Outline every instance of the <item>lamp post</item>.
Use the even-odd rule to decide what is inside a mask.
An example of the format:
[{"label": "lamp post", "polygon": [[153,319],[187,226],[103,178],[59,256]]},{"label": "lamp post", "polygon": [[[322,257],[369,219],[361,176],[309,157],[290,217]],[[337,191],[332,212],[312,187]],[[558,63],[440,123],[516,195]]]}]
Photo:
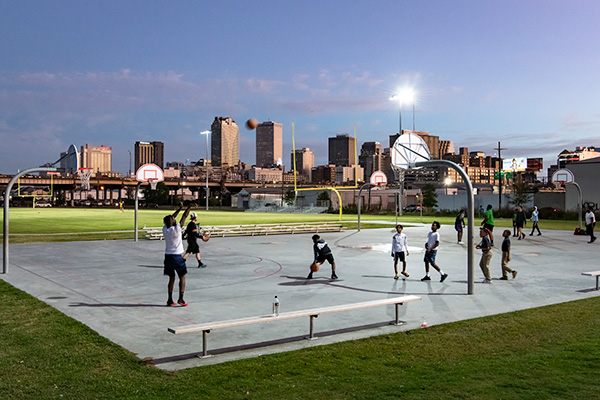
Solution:
[{"label": "lamp post", "polygon": [[209,193],[209,178],[208,157],[208,146],[209,146],[208,142],[209,134],[212,132],[207,130],[200,133],[202,135],[206,135],[206,155],[205,159],[206,173],[206,189],[205,193],[206,201],[205,200],[206,206],[206,211],[208,211],[209,207],[209,199],[208,201]]},{"label": "lamp post", "polygon": [[130,150],[128,150],[129,154],[129,173],[128,177],[132,176],[131,175],[132,167],[132,154]]},{"label": "lamp post", "polygon": [[[403,135],[402,128],[402,117],[401,113],[402,109],[402,104],[412,102],[414,108],[414,101],[415,93],[413,89],[409,88],[402,88],[395,94],[390,97],[390,100],[398,102],[399,106],[399,135]],[[397,205],[396,216],[396,220],[398,216],[402,216],[402,204],[404,193],[404,179],[403,181],[404,173],[402,172],[398,175],[399,181],[399,186],[400,190],[399,197],[399,205]]]}]

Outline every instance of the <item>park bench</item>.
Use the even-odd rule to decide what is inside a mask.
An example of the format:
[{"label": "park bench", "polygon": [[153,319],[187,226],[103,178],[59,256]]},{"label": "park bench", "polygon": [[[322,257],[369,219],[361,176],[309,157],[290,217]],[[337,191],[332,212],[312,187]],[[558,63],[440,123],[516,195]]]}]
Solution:
[{"label": "park bench", "polygon": [[582,272],[582,275],[589,276],[595,276],[596,278],[596,285],[595,290],[600,290],[599,280],[600,276],[600,270],[596,271]]},{"label": "park bench", "polygon": [[323,314],[367,308],[378,306],[395,304],[395,321],[391,322],[396,325],[405,323],[399,320],[399,306],[405,303],[414,301],[421,300],[421,297],[410,295],[405,296],[341,305],[302,310],[273,314],[229,320],[168,328],[168,331],[174,334],[178,334],[198,332],[202,332],[202,352],[200,357],[208,357],[207,335],[211,330],[215,329],[240,326],[303,317],[310,317],[310,327],[308,339],[314,339],[314,319]]},{"label": "park bench", "polygon": [[[334,222],[309,222],[305,223],[293,223],[237,225],[206,226],[202,227],[202,234],[208,233],[213,237],[251,236],[286,234],[312,233],[333,232],[339,232],[343,230],[343,224]],[[162,240],[162,228],[143,228],[146,239],[157,239]]]}]

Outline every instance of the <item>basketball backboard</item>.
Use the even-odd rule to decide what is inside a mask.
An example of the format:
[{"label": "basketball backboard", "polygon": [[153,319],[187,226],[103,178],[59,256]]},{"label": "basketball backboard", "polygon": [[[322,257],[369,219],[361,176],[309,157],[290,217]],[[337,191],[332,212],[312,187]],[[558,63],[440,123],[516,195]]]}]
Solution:
[{"label": "basketball backboard", "polygon": [[164,181],[164,176],[163,171],[159,166],[150,163],[140,166],[136,173],[136,180],[140,182],[157,182]]},{"label": "basketball backboard", "polygon": [[387,176],[381,171],[374,171],[370,178],[370,184],[374,186],[383,186],[387,185]]},{"label": "basketball backboard", "polygon": [[555,171],[552,176],[552,182],[555,183],[565,184],[568,183],[573,183],[574,181],[574,176],[573,172],[568,169],[560,169],[556,171]]},{"label": "basketball backboard", "polygon": [[414,168],[415,163],[430,160],[431,158],[430,152],[427,145],[420,136],[410,133],[404,133],[397,138],[391,150],[392,167],[397,170],[405,170],[410,168]]}]

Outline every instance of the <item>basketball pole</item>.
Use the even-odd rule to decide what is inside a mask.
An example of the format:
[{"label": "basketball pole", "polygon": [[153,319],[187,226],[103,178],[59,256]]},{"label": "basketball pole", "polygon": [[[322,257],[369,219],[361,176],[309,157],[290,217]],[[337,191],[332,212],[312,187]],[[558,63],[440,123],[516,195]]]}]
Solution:
[{"label": "basketball pole", "polygon": [[7,184],[4,196],[3,233],[3,274],[7,274],[9,269],[9,217],[10,197],[10,193],[15,183],[22,175],[38,172],[55,172],[59,170],[56,168],[31,168],[17,173]]}]

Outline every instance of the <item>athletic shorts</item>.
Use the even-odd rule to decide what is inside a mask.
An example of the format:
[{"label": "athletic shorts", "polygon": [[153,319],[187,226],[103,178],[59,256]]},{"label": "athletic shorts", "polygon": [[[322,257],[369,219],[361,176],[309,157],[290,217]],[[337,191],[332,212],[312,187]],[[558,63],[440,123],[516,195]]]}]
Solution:
[{"label": "athletic shorts", "polygon": [[181,277],[187,274],[187,267],[185,261],[181,255],[177,254],[165,254],[164,265],[164,274],[174,278],[176,272],[179,277]]},{"label": "athletic shorts", "polygon": [[405,252],[401,251],[402,252],[395,252],[394,255],[394,262],[396,263],[399,261],[404,262],[405,260]]},{"label": "athletic shorts", "polygon": [[463,228],[462,224],[458,223],[456,224],[455,225],[455,230],[458,232],[463,232]]},{"label": "athletic shorts", "polygon": [[516,222],[515,226],[517,227],[515,228],[522,228],[524,227],[524,223],[522,222]]},{"label": "athletic shorts", "polygon": [[188,246],[186,252],[186,253],[191,254],[196,254],[200,252],[198,243],[196,242],[188,242]]},{"label": "athletic shorts", "polygon": [[435,264],[435,260],[437,252],[437,250],[432,250],[434,251],[428,252],[426,250],[424,257],[424,262],[431,264]]},{"label": "athletic shorts", "polygon": [[494,226],[495,225],[491,225],[486,223],[485,223],[484,222],[483,227],[487,229],[488,231],[493,232]]},{"label": "athletic shorts", "polygon": [[327,261],[332,265],[334,261],[334,258],[332,254],[327,254],[329,255],[319,256],[317,259],[317,263],[322,264],[326,261]]}]

